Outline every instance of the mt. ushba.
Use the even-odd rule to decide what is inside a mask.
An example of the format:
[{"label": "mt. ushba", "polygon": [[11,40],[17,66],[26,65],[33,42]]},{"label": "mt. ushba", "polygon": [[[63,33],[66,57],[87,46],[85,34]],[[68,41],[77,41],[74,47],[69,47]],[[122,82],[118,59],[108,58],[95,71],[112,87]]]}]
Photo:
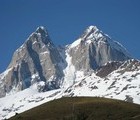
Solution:
[{"label": "mt. ushba", "polygon": [[91,26],[87,28],[81,36],[75,41],[71,44],[63,47],[56,47],[51,40],[48,33],[43,26],[38,27],[36,31],[32,33],[22,46],[17,49],[14,53],[11,62],[8,67],[4,72],[0,74],[0,118],[3,119],[8,118],[18,113],[22,112],[44,103],[54,99],[57,99],[66,96],[72,97],[75,96],[90,96],[103,97],[123,100],[140,104],[140,61],[133,58],[121,44],[113,40],[107,35],[105,34],[95,26]]}]

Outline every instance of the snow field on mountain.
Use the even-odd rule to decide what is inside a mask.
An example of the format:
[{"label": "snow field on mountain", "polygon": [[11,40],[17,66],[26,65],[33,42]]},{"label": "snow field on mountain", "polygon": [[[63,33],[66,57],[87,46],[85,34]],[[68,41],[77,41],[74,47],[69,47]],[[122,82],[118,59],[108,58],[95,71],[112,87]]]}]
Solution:
[{"label": "snow field on mountain", "polygon": [[[77,78],[72,86],[68,86],[68,88],[65,88],[53,90],[47,92],[43,92],[39,93],[37,90],[37,88],[36,84],[35,84],[29,88],[15,94],[11,95],[5,97],[0,99],[0,119],[8,118],[12,116],[16,113],[20,113],[27,110],[39,105],[40,105],[51,100],[57,99],[62,97],[63,96],[82,96],[101,97],[111,98],[115,99],[126,100],[127,97],[133,100],[132,102],[140,104],[140,91],[139,93],[140,85],[140,75],[140,71],[128,72],[124,73],[123,75],[121,74],[116,70],[105,78],[101,78],[97,76],[93,72],[91,75],[87,76],[83,76],[83,72],[80,71],[76,73]],[[139,74],[136,77],[132,78],[133,74],[134,76],[135,74]],[[68,85],[70,85],[69,82]]]},{"label": "snow field on mountain", "polygon": [[61,93],[59,89],[46,92],[39,93],[37,90],[35,85],[34,85],[29,88],[17,93],[13,95],[10,95],[0,99],[0,118],[1,120],[6,118],[10,118],[10,117],[15,115],[16,113],[20,113],[30,109],[37,106],[54,99],[57,98],[57,94]]}]

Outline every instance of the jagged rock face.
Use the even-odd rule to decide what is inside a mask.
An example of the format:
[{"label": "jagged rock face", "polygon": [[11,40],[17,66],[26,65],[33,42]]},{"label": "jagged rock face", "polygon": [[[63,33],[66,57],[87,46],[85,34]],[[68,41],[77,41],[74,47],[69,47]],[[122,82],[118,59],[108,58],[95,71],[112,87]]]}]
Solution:
[{"label": "jagged rock face", "polygon": [[76,68],[76,70],[81,70],[81,69],[85,70],[89,70],[91,69],[95,70],[100,67],[104,65],[106,63],[110,61],[124,61],[130,59],[131,57],[122,45],[121,45],[115,41],[111,40],[111,38],[104,34],[104,33],[94,26],[90,26],[84,33],[80,38],[70,45],[69,49],[69,54],[70,54],[72,58],[72,62],[73,64]]},{"label": "jagged rock face", "polygon": [[[6,92],[10,92],[11,89],[15,87],[18,90],[16,91],[22,90],[29,87],[32,84],[38,81],[43,81],[49,84],[50,84],[51,87],[58,88],[61,80],[63,76],[63,72],[60,65],[58,65],[63,63],[63,60],[59,53],[57,49],[50,39],[48,34],[46,30],[42,27],[40,27],[33,33],[32,33],[25,43],[18,49],[16,50],[14,54],[11,62],[9,66],[8,67],[8,72],[3,79],[4,82],[5,80],[4,91]],[[52,84],[47,82],[49,81],[48,80],[52,82]],[[48,88],[46,89],[52,89],[47,85]]]},{"label": "jagged rock face", "polygon": [[116,70],[125,62],[116,61],[118,62],[113,61],[115,62],[109,62],[97,70],[96,75],[102,78],[106,77],[108,75],[115,70]]}]

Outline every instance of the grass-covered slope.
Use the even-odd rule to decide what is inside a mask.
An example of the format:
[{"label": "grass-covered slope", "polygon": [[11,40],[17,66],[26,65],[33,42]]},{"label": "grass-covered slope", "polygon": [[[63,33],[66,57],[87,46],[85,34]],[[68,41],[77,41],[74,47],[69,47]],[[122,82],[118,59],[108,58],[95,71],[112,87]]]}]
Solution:
[{"label": "grass-covered slope", "polygon": [[18,114],[11,118],[10,120],[140,120],[140,105],[138,105],[121,101],[117,100],[108,99],[102,98],[80,97],[71,98],[73,97],[69,98],[63,98],[49,102],[37,107],[20,114]]}]

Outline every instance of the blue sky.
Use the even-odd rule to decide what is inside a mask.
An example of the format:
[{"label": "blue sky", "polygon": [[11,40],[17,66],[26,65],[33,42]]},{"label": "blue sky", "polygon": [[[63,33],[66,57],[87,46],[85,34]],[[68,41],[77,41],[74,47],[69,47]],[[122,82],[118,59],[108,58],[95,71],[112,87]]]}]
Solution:
[{"label": "blue sky", "polygon": [[136,58],[140,59],[140,22],[140,0],[0,0],[0,59],[0,72],[4,71],[10,62],[14,51],[21,46],[28,37],[38,26],[42,25],[46,27],[48,31],[53,42],[57,45],[65,45],[71,43],[81,35],[87,26],[91,25],[95,25],[105,33],[109,35],[116,40],[125,46],[130,53]]}]

